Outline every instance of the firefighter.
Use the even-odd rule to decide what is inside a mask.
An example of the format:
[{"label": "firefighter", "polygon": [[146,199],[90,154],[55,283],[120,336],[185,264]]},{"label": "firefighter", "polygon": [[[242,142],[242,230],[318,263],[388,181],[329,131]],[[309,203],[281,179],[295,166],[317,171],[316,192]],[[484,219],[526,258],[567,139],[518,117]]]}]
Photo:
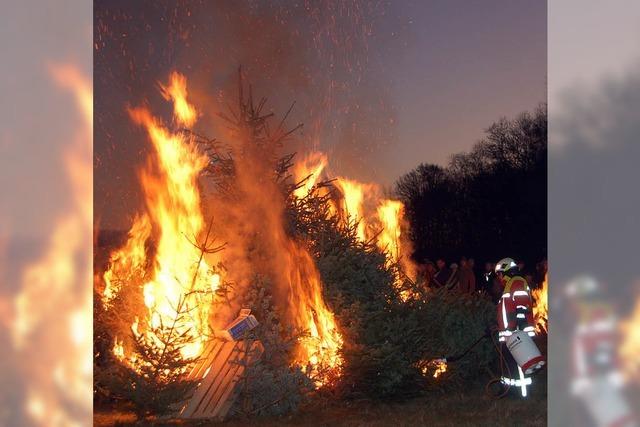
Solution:
[{"label": "firefighter", "polygon": [[503,286],[502,295],[499,301],[497,317],[499,330],[499,341],[502,342],[516,330],[521,330],[528,333],[531,337],[535,336],[534,321],[532,307],[532,299],[530,293],[530,289],[526,280],[521,276],[518,268],[514,260],[510,258],[504,258],[497,263],[495,269],[495,273]]},{"label": "firefighter", "polygon": [[532,379],[526,376],[522,369],[516,362],[507,347],[506,342],[511,335],[517,330],[525,332],[531,337],[535,336],[535,330],[530,289],[526,280],[521,276],[516,263],[512,258],[505,258],[496,263],[495,272],[503,287],[502,294],[497,307],[498,337],[508,370],[503,373],[501,380],[504,385],[518,388],[523,398],[527,396],[527,385],[532,384]]}]

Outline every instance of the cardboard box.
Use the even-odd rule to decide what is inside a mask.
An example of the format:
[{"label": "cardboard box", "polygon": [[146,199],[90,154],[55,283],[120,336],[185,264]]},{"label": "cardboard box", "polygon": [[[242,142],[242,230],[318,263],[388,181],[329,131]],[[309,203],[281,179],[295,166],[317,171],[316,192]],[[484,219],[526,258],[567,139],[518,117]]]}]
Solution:
[{"label": "cardboard box", "polygon": [[256,319],[251,313],[251,309],[241,309],[239,315],[222,333],[223,337],[230,341],[236,341],[242,338],[245,333],[253,329],[258,325],[258,321]]}]

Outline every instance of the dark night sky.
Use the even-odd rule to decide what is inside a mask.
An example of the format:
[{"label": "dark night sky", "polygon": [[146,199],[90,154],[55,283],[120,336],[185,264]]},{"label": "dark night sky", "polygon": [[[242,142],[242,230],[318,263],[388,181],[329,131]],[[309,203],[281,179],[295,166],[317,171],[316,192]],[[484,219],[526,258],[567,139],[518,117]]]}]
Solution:
[{"label": "dark night sky", "polygon": [[194,103],[204,113],[195,130],[215,137],[216,124],[213,116],[222,102],[235,97],[236,71],[241,64],[257,95],[269,97],[269,106],[279,117],[294,99],[297,103],[289,124],[305,123],[289,151],[305,152],[315,146],[329,154],[330,173],[391,185],[397,177],[423,162],[446,164],[450,155],[470,148],[482,135],[485,128],[502,116],[513,116],[546,101],[546,1],[521,0],[365,2],[356,3],[332,1],[312,2],[198,1],[133,3],[118,0],[95,5],[94,91],[95,215],[102,228],[126,228],[141,203],[135,169],[141,165],[148,147],[142,133],[130,123],[124,107],[148,102],[154,112],[168,119],[169,107],[157,93],[157,81],[164,81],[173,68],[188,76]]}]

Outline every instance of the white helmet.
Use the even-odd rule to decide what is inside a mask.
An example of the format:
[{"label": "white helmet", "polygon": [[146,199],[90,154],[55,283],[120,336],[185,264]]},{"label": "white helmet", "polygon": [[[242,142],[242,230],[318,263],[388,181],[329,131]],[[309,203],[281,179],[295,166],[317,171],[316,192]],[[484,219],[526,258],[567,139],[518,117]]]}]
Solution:
[{"label": "white helmet", "polygon": [[503,258],[496,264],[495,268],[495,272],[498,273],[505,273],[518,265],[515,262],[512,258]]}]

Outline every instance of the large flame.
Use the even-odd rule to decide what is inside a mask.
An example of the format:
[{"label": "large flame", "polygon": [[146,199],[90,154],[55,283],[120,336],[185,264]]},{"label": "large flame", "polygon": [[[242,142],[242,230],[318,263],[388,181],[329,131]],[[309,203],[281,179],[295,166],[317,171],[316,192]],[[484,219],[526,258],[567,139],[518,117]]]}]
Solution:
[{"label": "large flame", "polygon": [[[342,195],[342,209],[346,223],[357,223],[357,238],[361,241],[375,240],[378,247],[389,255],[391,261],[397,262],[403,258],[408,260],[409,244],[402,232],[404,224],[404,205],[399,201],[380,197],[381,190],[377,185],[370,183],[362,183],[354,180],[341,177],[334,180]],[[408,263],[404,266],[408,269],[405,273],[411,277],[415,277],[415,266]]]},{"label": "large flame", "polygon": [[[415,282],[417,275],[417,267],[410,257],[411,245],[409,241],[401,230],[406,227],[404,223],[404,206],[402,202],[395,200],[388,200],[386,199],[381,201],[377,209],[377,220],[379,224],[380,230],[377,240],[377,244],[379,248],[387,253],[389,257],[389,261],[400,265],[402,273]],[[417,295],[409,289],[401,289],[400,294],[402,300],[406,301]],[[396,286],[400,287],[403,279],[397,276],[396,281]]]},{"label": "large flame", "polygon": [[83,119],[75,139],[64,154],[65,170],[69,184],[69,193],[72,197],[72,208],[58,219],[43,256],[23,271],[20,291],[14,300],[11,330],[14,346],[26,371],[22,374],[27,386],[26,411],[37,425],[73,426],[90,422],[92,399],[92,315],[91,292],[92,258],[86,251],[90,247],[93,218],[92,205],[92,95],[91,82],[73,65],[53,65],[48,69],[57,85],[71,92]]},{"label": "large flame", "polygon": [[[150,339],[157,339],[151,331],[156,328],[170,327],[179,335],[184,334],[191,342],[180,349],[184,359],[198,357],[205,342],[210,338],[208,320],[212,299],[213,284],[218,283],[200,249],[196,246],[204,231],[204,221],[201,209],[201,200],[197,182],[198,176],[208,161],[189,138],[171,131],[145,108],[129,109],[130,116],[135,123],[144,127],[154,150],[145,168],[139,174],[145,198],[147,213],[137,218],[130,231],[128,240],[124,247],[112,255],[110,268],[104,276],[106,286],[104,294],[105,302],[109,301],[117,291],[113,284],[113,277],[118,274],[118,270],[141,264],[145,255],[145,242],[150,236],[152,226],[157,232],[157,247],[152,266],[151,280],[143,285],[144,302],[148,310],[143,322],[136,322],[132,327],[137,334],[147,334]],[[161,86],[166,97],[174,101],[174,118],[177,123],[187,126],[193,124],[197,115],[195,108],[187,102],[186,79],[178,73],[173,72],[169,86]],[[117,340],[114,349],[118,355],[125,355],[122,347]],[[188,312],[189,316],[179,315]]]},{"label": "large flame", "polygon": [[407,237],[402,230],[406,228],[403,203],[396,200],[382,200],[377,210],[377,218],[380,224],[381,230],[377,242],[379,247],[389,253],[394,262],[399,262],[407,276],[415,281],[417,274],[417,268],[410,257],[411,246]]},{"label": "large flame", "polygon": [[[288,238],[280,231],[274,233],[274,238],[279,241],[278,246],[283,250],[281,262],[289,285],[287,313],[297,328],[307,331],[308,335],[300,340],[294,364],[301,366],[318,387],[329,384],[340,376],[343,360],[339,353],[344,341],[338,330],[333,313],[326,305],[322,292],[323,288],[320,276],[312,257],[306,247]],[[294,174],[297,183],[303,182],[301,186],[294,191],[294,196],[301,199],[310,193],[327,164],[327,157],[323,153],[313,152],[295,165]],[[275,220],[274,228],[281,229],[283,224]]]},{"label": "large flame", "polygon": [[302,339],[298,351],[296,363],[300,365],[314,380],[317,386],[325,385],[341,374],[342,359],[339,352],[342,347],[343,341],[336,324],[333,314],[326,305],[322,293],[322,285],[319,273],[307,249],[301,245],[289,240],[287,251],[290,263],[288,267],[290,288],[288,306],[296,326],[307,331],[309,335]]},{"label": "large flame", "polygon": [[361,241],[365,241],[367,238],[366,228],[367,224],[364,214],[364,208],[365,192],[370,189],[368,185],[351,179],[341,177],[336,179],[335,184],[340,190],[343,196],[343,209],[347,223],[357,224],[357,238]]},{"label": "large flame", "polygon": [[546,333],[548,328],[548,279],[546,274],[541,287],[532,291],[532,296],[535,301],[535,304],[533,308],[534,318],[537,331]]},{"label": "large flame", "polygon": [[[114,278],[123,276],[122,272],[145,263],[145,243],[155,229],[157,236],[157,248],[152,265],[151,279],[143,285],[144,302],[148,310],[145,317],[135,321],[131,328],[136,335],[146,334],[152,340],[154,328],[172,323],[177,315],[176,308],[182,304],[191,314],[174,326],[178,334],[185,334],[191,338],[194,344],[181,348],[184,359],[198,356],[208,338],[209,316],[214,299],[202,296],[214,294],[221,281],[220,275],[211,273],[211,262],[202,258],[200,250],[193,244],[203,233],[204,224],[197,178],[209,160],[198,151],[194,143],[181,134],[170,131],[161,121],[143,107],[129,110],[132,120],[145,128],[154,151],[140,177],[146,201],[146,214],[138,216],[131,229],[127,243],[111,256],[110,268],[104,275],[105,287],[102,300],[108,304],[117,294],[120,285]],[[311,256],[305,247],[288,237],[284,231],[280,210],[272,198],[250,197],[251,205],[244,206],[243,212],[257,210],[264,213],[265,227],[264,239],[269,238],[278,251],[271,259],[287,292],[288,298],[284,306],[288,319],[294,327],[309,332],[300,341],[293,364],[301,366],[318,386],[326,384],[339,373],[342,362],[338,352],[343,344],[333,314],[325,304],[319,273]],[[177,73],[172,73],[170,85],[161,87],[166,98],[174,101],[174,119],[177,124],[188,126],[197,116],[196,109],[186,101],[186,79]],[[298,172],[310,178],[295,194],[302,199],[311,189],[322,171],[322,155],[307,162],[311,170]],[[260,166],[253,163],[242,169],[248,173],[237,184],[254,192],[262,190],[255,186],[255,174],[259,173]],[[112,352],[121,360],[135,361],[135,355],[128,354],[123,341],[116,338]],[[242,272],[233,272],[237,277],[242,277]],[[312,166],[319,158],[321,165]]]},{"label": "large flame", "polygon": [[403,206],[401,202],[392,200],[384,200],[377,209],[378,218],[379,218],[383,226],[377,241],[378,245],[381,249],[386,250],[394,259],[398,259],[400,256],[400,237],[401,235],[400,222],[402,215]]},{"label": "large flame", "polygon": [[[332,204],[331,214],[338,213],[344,225],[351,225],[356,224],[356,237],[360,242],[375,241],[376,245],[388,255],[388,266],[392,263],[398,264],[402,270],[396,279],[396,285],[400,287],[405,277],[415,282],[417,275],[417,267],[410,257],[411,253],[411,243],[407,236],[401,231],[406,228],[403,203],[397,200],[388,199],[381,197],[382,191],[378,185],[371,183],[364,183],[350,178],[338,177],[333,181],[340,194],[339,208]],[[294,180],[303,184],[294,191],[294,195],[299,198],[303,198],[311,191],[328,164],[327,156],[320,152],[312,152],[297,162],[294,168]],[[406,289],[400,290],[401,298],[405,301],[417,294]]]}]

